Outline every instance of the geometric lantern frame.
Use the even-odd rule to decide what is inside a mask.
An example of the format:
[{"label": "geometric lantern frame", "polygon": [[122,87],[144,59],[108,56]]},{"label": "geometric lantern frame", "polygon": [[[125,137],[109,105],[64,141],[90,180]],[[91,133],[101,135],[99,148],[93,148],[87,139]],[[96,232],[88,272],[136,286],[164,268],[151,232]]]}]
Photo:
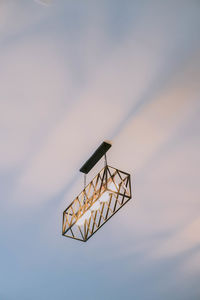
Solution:
[{"label": "geometric lantern frame", "polygon": [[110,166],[106,165],[92,180],[74,200],[63,212],[62,233],[63,236],[86,242],[91,237],[118,211],[131,199],[131,181],[130,174]]}]

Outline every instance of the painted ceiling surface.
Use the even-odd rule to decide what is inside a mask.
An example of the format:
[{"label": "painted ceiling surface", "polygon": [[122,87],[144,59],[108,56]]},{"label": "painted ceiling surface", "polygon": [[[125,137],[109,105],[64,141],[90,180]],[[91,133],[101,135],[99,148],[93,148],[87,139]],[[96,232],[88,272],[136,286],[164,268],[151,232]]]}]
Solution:
[{"label": "painted ceiling surface", "polygon": [[[200,300],[200,185],[199,181],[200,159],[200,5],[200,1],[119,1],[115,0],[87,1],[58,0],[46,1],[42,4],[33,0],[0,0],[0,242],[0,300],[58,299],[111,300],[115,299],[166,300]],[[61,236],[62,212],[83,188],[83,176],[78,170],[103,140],[111,140],[113,145],[108,154],[108,161],[110,165],[131,173],[132,179],[133,199],[87,242],[81,243]],[[87,182],[104,166],[101,160],[87,176]]]}]

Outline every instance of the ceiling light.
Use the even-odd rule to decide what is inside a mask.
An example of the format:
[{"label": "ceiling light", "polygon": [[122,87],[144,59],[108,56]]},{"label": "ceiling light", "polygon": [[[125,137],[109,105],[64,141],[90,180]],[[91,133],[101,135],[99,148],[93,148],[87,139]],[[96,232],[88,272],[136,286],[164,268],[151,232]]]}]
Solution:
[{"label": "ceiling light", "polygon": [[105,166],[92,180],[88,185],[84,184],[84,189],[65,210],[63,214],[62,234],[67,237],[83,241],[85,242],[123,206],[131,199],[131,183],[130,174],[115,168],[107,165],[106,153],[111,146],[112,145],[104,141],[95,152],[82,167],[80,171],[84,173],[84,177],[86,180],[86,175],[101,158],[105,155]]},{"label": "ceiling light", "polygon": [[76,225],[78,226],[82,226],[85,222],[85,221],[89,219],[91,215],[91,211],[89,210],[87,210],[82,216],[81,218],[77,220]]}]

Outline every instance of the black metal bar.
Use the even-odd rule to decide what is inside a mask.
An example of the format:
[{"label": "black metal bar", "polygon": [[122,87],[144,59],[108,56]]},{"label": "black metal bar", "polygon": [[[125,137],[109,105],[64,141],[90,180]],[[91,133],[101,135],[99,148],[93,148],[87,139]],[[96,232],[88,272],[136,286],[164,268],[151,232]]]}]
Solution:
[{"label": "black metal bar", "polygon": [[103,142],[93,154],[80,169],[80,172],[87,174],[94,166],[105,154],[110,148],[111,146],[112,145],[106,142]]}]

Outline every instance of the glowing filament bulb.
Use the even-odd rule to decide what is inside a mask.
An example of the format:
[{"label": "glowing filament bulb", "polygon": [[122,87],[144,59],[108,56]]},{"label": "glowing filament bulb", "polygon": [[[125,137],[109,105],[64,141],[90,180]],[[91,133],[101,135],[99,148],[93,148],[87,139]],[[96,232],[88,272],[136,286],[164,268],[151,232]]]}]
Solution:
[{"label": "glowing filament bulb", "polygon": [[99,199],[100,203],[104,203],[108,201],[109,201],[110,197],[110,193],[107,191],[103,193]]},{"label": "glowing filament bulb", "polygon": [[98,199],[91,207],[90,210],[93,211],[97,211],[100,207],[100,203]]},{"label": "glowing filament bulb", "polygon": [[91,215],[91,211],[89,210],[88,209],[76,223],[76,225],[81,226],[85,223],[85,221],[89,219]]}]

